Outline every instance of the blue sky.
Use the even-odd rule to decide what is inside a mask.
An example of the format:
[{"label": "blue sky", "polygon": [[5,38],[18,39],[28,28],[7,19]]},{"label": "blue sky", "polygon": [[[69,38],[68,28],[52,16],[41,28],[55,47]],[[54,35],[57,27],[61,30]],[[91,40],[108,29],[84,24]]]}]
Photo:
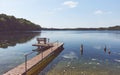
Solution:
[{"label": "blue sky", "polygon": [[90,27],[107,27],[116,25],[120,25],[120,0],[0,0],[0,13],[4,13],[9,15],[13,15],[16,17],[20,18],[24,18],[42,26],[43,27],[48,27],[65,28],[69,27],[70,28],[85,27],[89,28]]}]

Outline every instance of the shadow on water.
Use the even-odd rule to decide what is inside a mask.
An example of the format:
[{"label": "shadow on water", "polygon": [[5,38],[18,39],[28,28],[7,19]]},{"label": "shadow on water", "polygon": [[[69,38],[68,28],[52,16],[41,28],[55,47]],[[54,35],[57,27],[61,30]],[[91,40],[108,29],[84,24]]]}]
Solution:
[{"label": "shadow on water", "polygon": [[[44,75],[46,74],[42,72],[43,69],[57,57],[64,49],[65,48],[58,48],[60,49],[56,50],[44,59],[38,63],[38,64],[33,67],[35,68],[33,68],[27,72],[27,75]],[[41,51],[39,51],[36,50],[38,53],[39,55],[39,52],[41,53]]]},{"label": "shadow on water", "polygon": [[32,39],[36,36],[39,36],[40,34],[40,32],[0,32],[0,48],[8,48],[8,46],[16,46],[17,43],[21,44],[27,42]]}]

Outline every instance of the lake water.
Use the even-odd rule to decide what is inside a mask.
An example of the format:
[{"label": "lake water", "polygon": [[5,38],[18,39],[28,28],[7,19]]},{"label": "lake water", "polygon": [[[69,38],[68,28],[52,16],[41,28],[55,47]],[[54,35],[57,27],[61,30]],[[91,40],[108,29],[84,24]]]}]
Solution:
[{"label": "lake water", "polygon": [[[39,37],[45,37],[49,38],[51,42],[60,41],[60,42],[64,42],[64,49],[57,57],[53,59],[53,61],[48,64],[38,75],[120,75],[120,31],[94,31],[90,30],[92,31],[47,31],[35,32],[29,33],[31,32],[21,33],[0,33],[0,74],[2,74],[13,68],[18,65],[24,62],[24,54],[26,54],[30,52],[35,49],[37,48],[35,47],[33,47],[32,44],[37,43],[36,38]],[[33,57],[38,54],[36,51],[35,53],[29,56],[29,59]],[[83,45],[83,52],[80,51],[80,47],[82,43]],[[106,47],[106,50],[103,49]]]}]

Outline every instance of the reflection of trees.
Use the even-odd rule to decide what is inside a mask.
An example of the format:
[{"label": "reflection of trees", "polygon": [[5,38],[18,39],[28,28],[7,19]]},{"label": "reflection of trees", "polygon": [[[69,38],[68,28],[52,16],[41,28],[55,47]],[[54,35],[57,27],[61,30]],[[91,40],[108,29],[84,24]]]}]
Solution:
[{"label": "reflection of trees", "polygon": [[0,48],[7,48],[9,46],[14,46],[18,43],[24,43],[30,40],[36,36],[41,34],[39,33],[41,32],[1,32],[0,35]]}]

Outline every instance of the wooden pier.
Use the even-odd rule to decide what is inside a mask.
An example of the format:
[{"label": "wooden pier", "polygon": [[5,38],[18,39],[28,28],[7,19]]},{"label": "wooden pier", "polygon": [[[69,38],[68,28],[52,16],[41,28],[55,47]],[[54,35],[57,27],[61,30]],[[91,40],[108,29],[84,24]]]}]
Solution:
[{"label": "wooden pier", "polygon": [[[52,42],[52,46],[38,55],[27,61],[27,62],[20,65],[16,67],[4,74],[2,75],[35,75],[33,74],[39,63],[44,59],[48,57],[50,56],[48,55],[50,55],[57,50],[60,50],[58,49],[63,48],[63,43],[57,42],[53,43]],[[41,44],[34,44],[34,46],[39,46],[40,45],[41,47]],[[24,66],[27,64],[27,67]],[[43,45],[42,44],[42,46],[43,46]]]}]

